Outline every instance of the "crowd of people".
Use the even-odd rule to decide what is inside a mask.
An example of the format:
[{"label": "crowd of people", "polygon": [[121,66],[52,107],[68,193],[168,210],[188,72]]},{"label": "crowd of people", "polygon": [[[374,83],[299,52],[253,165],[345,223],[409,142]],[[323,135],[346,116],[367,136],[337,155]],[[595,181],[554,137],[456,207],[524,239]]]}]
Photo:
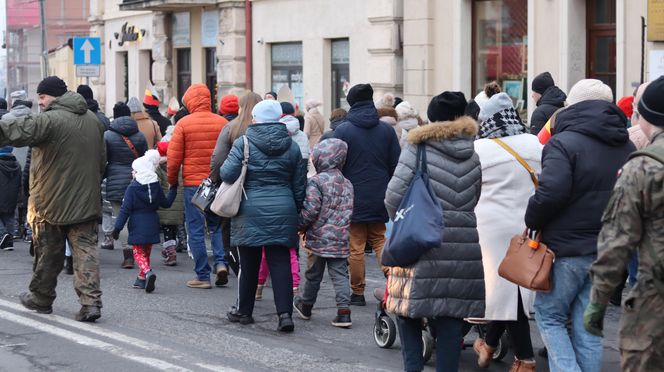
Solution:
[{"label": "crowd of people", "polygon": [[[232,271],[238,276],[238,299],[226,315],[232,323],[252,324],[255,302],[261,299],[267,278],[271,277],[279,332],[294,332],[293,311],[304,320],[311,319],[326,266],[334,288],[337,310],[331,325],[351,328],[351,306],[366,306],[365,249],[370,246],[386,278],[384,309],[396,315],[405,371],[423,370],[422,322],[425,318],[436,339],[436,368],[440,371],[458,371],[462,341],[469,321],[487,323],[487,332],[473,344],[479,368],[488,368],[501,337],[506,331],[516,356],[510,371],[534,371],[536,367],[529,320],[534,318],[545,345],[550,371],[597,371],[601,370],[603,317],[610,302],[619,304],[627,277],[631,289],[624,303],[619,343],[624,371],[653,371],[664,365],[664,250],[661,220],[664,210],[664,77],[643,85],[632,95],[615,103],[612,89],[599,80],[581,79],[565,94],[547,71],[532,80],[533,100],[538,104],[528,125],[496,82],[469,101],[461,92],[446,91],[430,99],[425,118],[408,102],[388,93],[377,98],[370,84],[356,84],[347,94],[348,111],[337,107],[326,121],[320,110],[321,102],[307,101],[303,113],[297,105],[271,91],[262,96],[250,91],[222,97],[215,114],[208,87],[194,83],[182,97],[182,107],[171,101],[166,117],[159,112],[159,95],[149,86],[142,104],[136,96],[113,106],[113,121],[103,115],[88,85],[71,92],[59,77],[46,77],[37,88],[41,114],[32,114],[26,92],[13,92],[11,112],[0,99],[0,249],[11,250],[14,238],[29,235],[35,268],[28,292],[19,295],[25,308],[51,314],[57,277],[63,268],[75,276],[74,284],[82,307],[75,319],[91,323],[102,315],[98,249],[122,248],[122,268],[139,268],[131,286],[149,293],[155,290],[157,276],[150,260],[152,247],[161,244],[165,266],[177,265],[177,253],[187,249],[194,262],[194,277],[185,284],[198,289],[227,286]],[[445,238],[411,265],[401,267],[380,265],[389,223],[398,219],[399,208],[424,160],[433,193],[442,207]],[[498,272],[512,238],[526,230],[536,232],[555,255],[549,292],[536,292],[504,279]],[[243,195],[236,216],[228,218],[200,208],[193,202],[202,184],[232,184],[243,179]],[[30,163],[23,171],[9,146],[30,147]],[[28,227],[23,228],[20,211],[27,207]],[[98,222],[102,216],[103,241],[98,245]],[[206,237],[210,239],[213,265],[209,264]],[[307,263],[301,279],[300,259]]]}]

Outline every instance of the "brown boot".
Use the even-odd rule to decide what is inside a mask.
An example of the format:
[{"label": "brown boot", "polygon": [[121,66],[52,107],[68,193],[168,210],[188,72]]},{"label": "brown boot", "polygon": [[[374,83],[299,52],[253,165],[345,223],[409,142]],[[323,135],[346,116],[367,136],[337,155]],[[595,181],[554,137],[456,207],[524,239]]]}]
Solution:
[{"label": "brown boot", "polygon": [[121,266],[126,269],[133,269],[134,267],[134,262],[133,253],[132,249],[123,249],[123,253],[124,259]]},{"label": "brown boot", "polygon": [[474,341],[473,348],[478,356],[478,366],[481,368],[489,368],[495,349],[489,346],[485,343],[484,339],[479,338]]},{"label": "brown boot", "polygon": [[534,372],[536,369],[536,364],[535,360],[520,360],[515,358],[515,359],[511,367],[510,372]]}]

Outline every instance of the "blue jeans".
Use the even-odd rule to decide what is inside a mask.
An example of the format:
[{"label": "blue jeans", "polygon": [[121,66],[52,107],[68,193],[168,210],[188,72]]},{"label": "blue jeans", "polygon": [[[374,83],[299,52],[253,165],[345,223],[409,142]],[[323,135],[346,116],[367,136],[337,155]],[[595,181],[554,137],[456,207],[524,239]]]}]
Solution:
[{"label": "blue jeans", "polygon": [[[548,351],[549,369],[553,372],[600,372],[603,348],[601,337],[593,336],[584,329],[583,320],[583,314],[589,302],[591,283],[589,272],[590,267],[597,256],[589,256],[556,258],[553,268],[552,277],[552,291],[549,293],[537,292],[535,303],[535,313],[538,328]],[[571,334],[566,327],[566,322],[569,317],[572,321]]]},{"label": "blue jeans", "polygon": [[210,236],[214,257],[214,264],[215,268],[221,264],[226,265],[224,257],[224,250],[221,233],[221,218],[210,213],[206,214],[198,209],[190,202],[198,187],[184,187],[184,194],[185,214],[188,239],[188,244],[194,259],[195,265],[194,269],[197,275],[198,280],[205,281],[209,281],[211,269],[208,263],[208,259],[205,241],[205,237],[206,225]]},{"label": "blue jeans", "polygon": [[[464,323],[462,319],[451,318],[447,317],[439,317],[441,318],[429,319],[429,325],[436,336],[436,372],[456,372],[459,368],[459,362],[463,338],[463,327]],[[422,371],[424,367],[422,332],[421,319],[414,319],[397,316],[397,325],[400,339],[404,368],[406,372]]]},{"label": "blue jeans", "polygon": [[628,271],[629,275],[628,277],[628,281],[630,288],[632,288],[636,285],[639,262],[639,258],[638,251],[634,251],[631,256],[630,260],[628,264]]}]

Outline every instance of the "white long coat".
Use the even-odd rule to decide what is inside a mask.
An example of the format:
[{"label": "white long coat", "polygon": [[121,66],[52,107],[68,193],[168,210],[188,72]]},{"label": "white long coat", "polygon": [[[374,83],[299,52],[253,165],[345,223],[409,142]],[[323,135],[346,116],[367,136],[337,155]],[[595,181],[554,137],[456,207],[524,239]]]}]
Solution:
[{"label": "white long coat", "polygon": [[[516,234],[522,233],[526,228],[524,218],[529,198],[534,194],[535,188],[528,171],[508,152],[491,139],[480,139],[475,142],[475,150],[479,156],[482,170],[482,181],[481,196],[475,210],[483,261],[486,292],[486,305],[485,320],[517,320],[518,289],[520,289],[525,313],[529,316],[533,309],[535,293],[511,283],[498,275],[498,268],[505,255],[511,239]],[[518,153],[539,175],[541,171],[541,162],[542,146],[535,135],[528,134],[500,138],[500,139]]]}]

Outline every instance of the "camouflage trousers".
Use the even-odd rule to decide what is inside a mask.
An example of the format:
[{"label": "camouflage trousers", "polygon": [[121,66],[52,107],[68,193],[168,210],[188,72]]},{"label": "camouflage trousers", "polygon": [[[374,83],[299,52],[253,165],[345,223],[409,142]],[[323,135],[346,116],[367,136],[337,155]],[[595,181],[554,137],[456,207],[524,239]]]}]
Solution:
[{"label": "camouflage trousers", "polygon": [[621,350],[621,369],[625,372],[639,372],[664,371],[664,343],[661,339],[655,341],[643,350],[636,351],[634,350]]},{"label": "camouflage trousers", "polygon": [[56,297],[56,290],[58,276],[63,269],[65,253],[65,239],[69,241],[73,258],[74,280],[74,286],[81,305],[95,306],[102,307],[101,298],[99,264],[99,253],[97,248],[98,238],[98,229],[97,220],[72,225],[53,225],[47,222],[32,222],[34,252],[33,275],[29,288],[36,303],[41,306],[51,306]]}]

